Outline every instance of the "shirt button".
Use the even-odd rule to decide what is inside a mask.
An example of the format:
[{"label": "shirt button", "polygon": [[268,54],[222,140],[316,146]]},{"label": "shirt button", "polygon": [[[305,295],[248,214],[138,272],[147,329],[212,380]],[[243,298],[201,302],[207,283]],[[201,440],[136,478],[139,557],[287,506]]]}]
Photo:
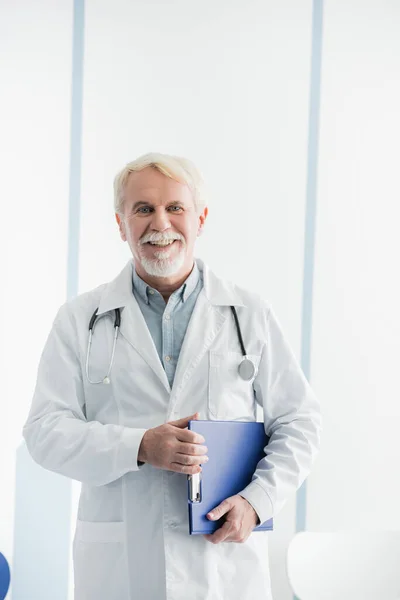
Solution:
[{"label": "shirt button", "polygon": [[165,318],[166,320],[170,320],[170,315],[166,315]]},{"label": "shirt button", "polygon": [[175,528],[177,525],[178,524],[174,521],[168,521],[167,523],[169,527]]},{"label": "shirt button", "polygon": [[167,355],[165,358],[166,361],[170,361],[171,359],[171,357]]},{"label": "shirt button", "polygon": [[152,296],[154,294],[154,290],[149,290],[149,292]]}]

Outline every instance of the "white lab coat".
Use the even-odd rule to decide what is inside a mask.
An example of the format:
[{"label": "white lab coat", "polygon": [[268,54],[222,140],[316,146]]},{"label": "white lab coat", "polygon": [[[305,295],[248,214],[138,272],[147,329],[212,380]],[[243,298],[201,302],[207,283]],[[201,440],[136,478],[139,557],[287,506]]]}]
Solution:
[{"label": "white lab coat", "polygon": [[[187,475],[156,468],[148,464],[137,467],[138,449],[145,431],[166,422],[199,412],[199,419],[256,421],[256,403],[262,406],[266,433],[271,437],[267,456],[259,462],[252,481],[241,493],[254,507],[262,522],[275,515],[308,475],[319,446],[320,422],[319,404],[284,337],[271,309],[260,297],[216,276],[201,259],[195,258],[204,278],[204,286],[198,297],[181,350],[172,389],[162,366],[150,333],[132,291],[132,259],[113,281],[81,295],[60,307],[41,357],[32,405],[23,433],[32,458],[45,468],[82,482],[73,551],[76,600],[271,600],[268,552],[269,532],[253,532],[245,543],[226,542],[213,545],[201,535],[188,535]],[[89,319],[97,306],[99,316],[121,306],[121,326],[109,385],[88,383],[85,372]],[[112,351],[114,312],[97,321],[90,358],[90,379],[97,380],[106,375]],[[255,381],[242,381],[237,370],[242,354],[230,305],[236,307],[247,353],[259,367]]]}]

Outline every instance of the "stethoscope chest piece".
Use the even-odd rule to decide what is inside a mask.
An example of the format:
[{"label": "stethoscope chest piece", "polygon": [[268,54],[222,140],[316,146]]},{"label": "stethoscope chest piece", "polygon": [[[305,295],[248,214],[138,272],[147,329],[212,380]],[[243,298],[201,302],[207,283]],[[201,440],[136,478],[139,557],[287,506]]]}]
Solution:
[{"label": "stethoscope chest piece", "polygon": [[246,381],[250,381],[256,374],[256,368],[254,364],[251,360],[246,357],[245,357],[238,367],[238,371],[241,378]]}]

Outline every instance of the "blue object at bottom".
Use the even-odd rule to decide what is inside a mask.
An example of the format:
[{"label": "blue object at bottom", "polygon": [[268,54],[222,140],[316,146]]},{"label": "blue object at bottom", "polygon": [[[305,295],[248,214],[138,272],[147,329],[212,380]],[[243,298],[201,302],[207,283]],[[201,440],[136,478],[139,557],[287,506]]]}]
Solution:
[{"label": "blue object at bottom", "polygon": [[[265,455],[264,447],[268,444],[269,439],[264,430],[264,423],[258,422],[226,421],[211,421],[191,420],[187,428],[203,436],[208,450],[207,454],[209,461],[202,466],[201,481],[201,502],[190,502],[188,482],[189,528],[190,535],[201,534],[211,534],[219,528],[224,523],[224,517],[216,521],[210,521],[206,515],[228,497],[237,494],[251,482],[258,463]],[[273,519],[269,519],[255,527],[253,531],[268,531],[273,530]]]},{"label": "blue object at bottom", "polygon": [[6,559],[2,553],[0,553],[0,600],[4,600],[7,594],[9,588],[10,582],[10,571],[8,563]]}]

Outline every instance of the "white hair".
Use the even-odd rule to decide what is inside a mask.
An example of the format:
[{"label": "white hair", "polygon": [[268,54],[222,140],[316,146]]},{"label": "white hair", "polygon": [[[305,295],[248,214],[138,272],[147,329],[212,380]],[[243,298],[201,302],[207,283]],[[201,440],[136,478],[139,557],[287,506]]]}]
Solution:
[{"label": "white hair", "polygon": [[122,214],[124,197],[125,186],[130,173],[140,171],[149,166],[156,169],[163,174],[179,182],[187,185],[192,192],[194,205],[197,213],[200,214],[206,205],[204,182],[202,174],[192,161],[182,157],[159,153],[155,153],[151,152],[143,155],[133,161],[128,163],[114,178],[114,209],[116,213]]}]

